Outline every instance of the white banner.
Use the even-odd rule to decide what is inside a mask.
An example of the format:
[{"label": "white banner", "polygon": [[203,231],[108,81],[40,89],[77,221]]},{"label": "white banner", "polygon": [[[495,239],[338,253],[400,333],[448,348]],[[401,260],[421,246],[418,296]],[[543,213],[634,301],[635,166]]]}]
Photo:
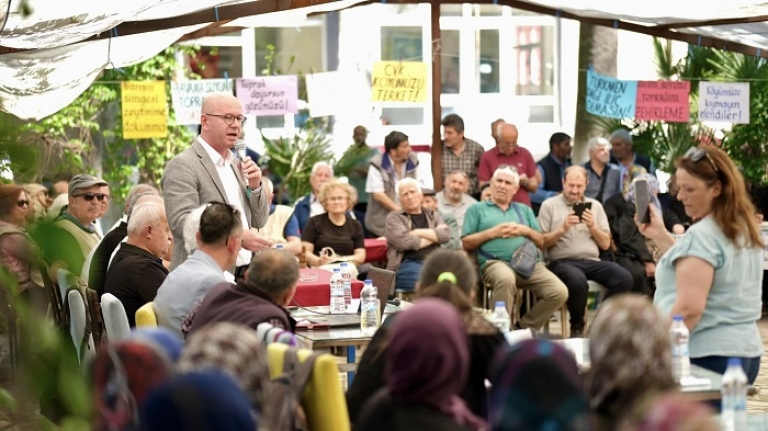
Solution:
[{"label": "white banner", "polygon": [[748,124],[750,116],[750,92],[749,83],[738,83],[708,82],[704,81],[699,84],[699,121],[732,123],[739,124]]},{"label": "white banner", "polygon": [[179,125],[195,125],[200,124],[201,110],[202,101],[206,95],[214,93],[227,93],[232,94],[234,82],[232,79],[205,79],[203,80],[193,80],[187,81],[171,82],[171,96],[176,120]]},{"label": "white banner", "polygon": [[350,109],[360,110],[370,106],[370,89],[362,72],[340,71],[335,72],[313,73],[305,76],[306,86],[309,105],[309,112],[311,117],[318,117],[343,114]]}]

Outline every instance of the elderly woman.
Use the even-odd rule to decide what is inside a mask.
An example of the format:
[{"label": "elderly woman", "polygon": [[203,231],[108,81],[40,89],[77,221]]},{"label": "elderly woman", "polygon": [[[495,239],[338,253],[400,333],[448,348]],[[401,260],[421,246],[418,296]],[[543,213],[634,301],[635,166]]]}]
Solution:
[{"label": "elderly woman", "polygon": [[27,217],[30,222],[46,216],[48,208],[52,202],[49,198],[48,191],[43,185],[33,183],[23,185],[24,190],[27,194],[30,200],[30,205]]},{"label": "elderly woman", "polygon": [[598,417],[600,428],[604,430],[613,430],[623,415],[638,407],[638,402],[646,397],[662,394],[676,387],[672,374],[669,329],[671,322],[643,296],[628,294],[606,299],[590,329],[590,354],[591,366],[586,378],[585,387],[592,407]]},{"label": "elderly woman", "polygon": [[710,147],[692,148],[676,162],[676,178],[679,187],[678,198],[683,202],[686,212],[695,222],[678,241],[665,229],[661,215],[651,205],[651,222],[640,226],[641,232],[653,240],[663,254],[656,268],[657,290],[653,302],[668,315],[682,315],[690,332],[689,352],[692,363],[723,375],[729,357],[740,357],[750,384],[755,381],[760,365],[760,358],[764,350],[756,321],[761,318],[761,283],[763,268],[763,247],[753,205],[747,195],[744,179],[734,164],[721,149]]},{"label": "elderly woman", "polygon": [[334,179],[324,184],[319,194],[318,199],[326,212],[310,218],[302,232],[302,244],[305,250],[307,263],[311,266],[318,267],[342,261],[348,261],[356,266],[363,265],[366,255],[362,225],[347,214],[352,206],[353,188],[347,184]]},{"label": "elderly woman", "polygon": [[43,285],[38,251],[32,239],[24,228],[30,208],[30,200],[24,190],[19,185],[1,185],[0,190],[0,264],[14,276],[21,296],[30,302],[34,310],[45,314],[49,300]]}]

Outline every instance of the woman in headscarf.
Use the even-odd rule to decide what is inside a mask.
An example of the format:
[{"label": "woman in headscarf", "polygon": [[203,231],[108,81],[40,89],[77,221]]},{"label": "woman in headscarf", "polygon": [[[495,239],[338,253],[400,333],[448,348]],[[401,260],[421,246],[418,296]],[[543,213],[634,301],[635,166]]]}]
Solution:
[{"label": "woman in headscarf", "polygon": [[260,413],[267,413],[263,408],[269,396],[269,373],[265,350],[260,342],[256,332],[246,327],[226,322],[221,322],[208,326],[192,334],[189,338],[177,365],[177,370],[181,373],[197,372],[212,369],[220,370],[231,376],[240,386],[246,394],[254,410]]},{"label": "woman in headscarf", "polygon": [[104,344],[97,353],[93,365],[94,399],[96,410],[95,423],[93,429],[97,431],[135,431],[139,429],[139,420],[138,409],[152,389],[161,385],[172,375],[172,366],[168,356],[153,344],[134,340]]},{"label": "woman in headscarf", "polygon": [[637,295],[627,294],[605,300],[590,329],[590,354],[591,366],[585,380],[585,386],[591,406],[596,413],[601,430],[614,430],[621,415],[631,411],[642,397],[654,394],[661,394],[676,388],[671,369],[671,357],[669,331],[670,322],[647,298]]},{"label": "woman in headscarf", "polygon": [[141,407],[142,430],[147,431],[256,431],[258,425],[251,414],[248,398],[239,386],[226,374],[212,370],[204,373],[193,373],[176,376],[150,393],[146,401]]},{"label": "woman in headscarf", "polygon": [[412,431],[476,431],[488,429],[484,421],[472,413],[458,394],[464,385],[468,374],[470,357],[467,339],[461,318],[456,309],[446,301],[435,298],[425,298],[418,301],[415,306],[403,312],[392,325],[389,345],[385,352],[386,360],[385,368],[386,386],[367,401],[356,424],[356,431]]},{"label": "woman in headscarf", "polygon": [[636,414],[630,415],[616,428],[620,431],[717,431],[721,429],[715,418],[713,410],[704,404],[693,401],[676,392],[660,396],[649,397],[648,401],[640,408],[636,410]]},{"label": "woman in headscarf", "polygon": [[492,367],[491,380],[493,387],[491,397],[490,423],[493,431],[585,431],[595,429],[588,401],[583,389],[583,380],[573,356],[562,347],[546,340],[525,340],[516,344],[500,349]]},{"label": "woman in headscarf", "polygon": [[[422,298],[435,297],[443,299],[452,304],[462,317],[465,334],[469,341],[470,351],[469,373],[466,382],[460,391],[460,395],[471,411],[478,416],[486,417],[488,400],[485,381],[488,376],[488,369],[498,347],[507,343],[504,336],[478,312],[473,309],[472,304],[477,284],[477,272],[473,264],[462,252],[450,250],[436,250],[425,259],[417,286],[417,302]],[[385,352],[391,340],[390,327],[399,317],[399,313],[388,317],[376,333],[361,359],[355,379],[347,392],[347,403],[351,422],[355,424],[363,405],[374,393],[385,385],[384,371],[386,360]]]}]

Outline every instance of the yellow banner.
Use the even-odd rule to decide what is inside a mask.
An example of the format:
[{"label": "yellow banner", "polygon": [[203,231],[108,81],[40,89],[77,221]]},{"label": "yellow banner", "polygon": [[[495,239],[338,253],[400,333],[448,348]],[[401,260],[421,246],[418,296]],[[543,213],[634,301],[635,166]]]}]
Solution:
[{"label": "yellow banner", "polygon": [[165,81],[126,81],[121,83],[122,118],[123,128],[123,139],[130,139],[160,138],[167,137],[168,132],[167,128],[168,114],[166,86]]},{"label": "yellow banner", "polygon": [[372,101],[381,102],[407,102],[418,103],[427,101],[427,64],[422,62],[379,61],[375,63],[373,68]]}]

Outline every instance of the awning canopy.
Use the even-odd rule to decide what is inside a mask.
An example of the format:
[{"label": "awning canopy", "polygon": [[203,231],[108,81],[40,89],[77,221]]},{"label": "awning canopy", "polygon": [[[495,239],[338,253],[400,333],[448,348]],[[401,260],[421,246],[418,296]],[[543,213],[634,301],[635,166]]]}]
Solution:
[{"label": "awning canopy", "polygon": [[[180,39],[204,35],[208,32],[262,25],[284,19],[293,22],[308,14],[336,10],[372,1],[361,0],[136,0],[128,2],[113,0],[80,0],[62,5],[61,0],[26,0],[28,10],[20,10],[21,0],[0,0],[0,109],[23,119],[39,119],[59,111],[89,87],[104,69],[129,66],[150,58]],[[748,0],[645,0],[637,3],[611,0],[498,0],[493,2],[525,10],[636,32],[754,55],[768,57],[768,3]],[[421,3],[414,0],[388,0],[389,3]],[[462,3],[458,1],[442,1],[438,3]],[[493,3],[486,0],[475,3]]]}]

